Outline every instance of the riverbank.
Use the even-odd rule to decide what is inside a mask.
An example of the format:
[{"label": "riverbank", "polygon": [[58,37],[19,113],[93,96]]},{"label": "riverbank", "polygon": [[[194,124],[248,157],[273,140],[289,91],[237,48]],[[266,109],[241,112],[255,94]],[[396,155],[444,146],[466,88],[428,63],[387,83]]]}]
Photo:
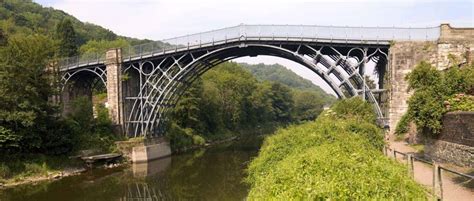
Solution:
[{"label": "riverbank", "polygon": [[52,180],[82,173],[87,170],[82,166],[82,162],[78,160],[68,158],[67,156],[50,156],[39,154],[28,154],[30,155],[14,156],[8,157],[3,155],[2,160],[0,163],[0,188],[5,188],[29,183],[33,183],[48,180]]},{"label": "riverbank", "polygon": [[[21,185],[38,183],[40,182],[58,180],[66,177],[79,175],[88,171],[83,161],[76,157],[56,156],[36,155],[29,155],[31,156],[26,156],[21,159],[16,159],[0,163],[0,189],[5,188],[9,188]],[[173,152],[173,155],[177,154],[181,154],[202,148],[207,148],[226,143],[239,140],[241,135],[236,135],[222,139],[215,139],[202,145],[196,145],[191,147],[187,147]],[[99,166],[102,168],[110,168],[123,167],[129,165],[130,161],[123,159],[110,166]]]}]

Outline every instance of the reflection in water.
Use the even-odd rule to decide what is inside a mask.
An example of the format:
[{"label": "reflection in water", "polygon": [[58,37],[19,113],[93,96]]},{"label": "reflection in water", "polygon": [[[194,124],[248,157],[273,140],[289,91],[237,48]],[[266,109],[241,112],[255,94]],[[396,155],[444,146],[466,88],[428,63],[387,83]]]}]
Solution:
[{"label": "reflection in water", "polygon": [[163,158],[155,160],[145,163],[136,163],[132,164],[133,176],[138,178],[143,177],[151,176],[152,175],[157,174],[164,171],[170,166],[172,159],[171,157],[165,157],[167,158]]},{"label": "reflection in water", "polygon": [[145,183],[136,183],[133,185],[129,185],[127,195],[119,200],[122,201],[145,201],[166,200],[174,200],[170,197],[167,197],[165,193],[164,195],[159,188],[158,192],[152,187]]},{"label": "reflection in water", "polygon": [[128,168],[124,168],[104,170],[94,170],[89,173],[52,182],[47,182],[36,185],[26,185],[0,191],[0,200],[4,201],[27,200],[50,201],[61,200],[132,200],[136,201],[145,200],[244,200],[248,192],[248,186],[242,181],[245,176],[245,169],[251,158],[257,156],[257,151],[261,143],[261,139],[250,138],[238,141],[233,143],[220,145],[212,148],[198,150],[191,152],[140,164],[135,164]]}]

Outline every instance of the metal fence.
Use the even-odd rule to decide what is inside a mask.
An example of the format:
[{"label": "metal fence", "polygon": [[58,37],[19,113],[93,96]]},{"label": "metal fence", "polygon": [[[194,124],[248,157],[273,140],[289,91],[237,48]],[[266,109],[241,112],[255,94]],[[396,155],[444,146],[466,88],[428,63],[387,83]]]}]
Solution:
[{"label": "metal fence", "polygon": [[[300,40],[305,41],[325,40],[333,42],[356,41],[363,43],[369,41],[382,42],[395,41],[433,41],[439,39],[440,35],[440,27],[416,28],[382,27],[364,27],[330,26],[294,25],[246,25],[242,24],[237,26],[193,34],[158,41],[129,47],[122,50],[123,58],[127,60],[134,58],[164,53],[172,51],[176,51],[190,49],[242,40]],[[105,53],[84,55],[63,59],[61,63],[62,67],[80,66],[103,62]]]},{"label": "metal fence", "polygon": [[405,153],[397,151],[398,150],[387,148],[389,147],[384,147],[384,152],[386,156],[391,156],[395,159],[397,159],[397,155],[401,155],[403,157],[402,160],[405,158],[408,169],[408,173],[413,179],[415,175],[414,172],[414,161],[418,161],[425,164],[432,166],[432,174],[433,172],[432,181],[432,189],[431,193],[433,197],[438,200],[443,200],[443,181],[442,179],[443,171],[450,173],[465,179],[464,183],[471,182],[469,181],[474,181],[474,176],[463,173],[441,166],[437,163],[433,161],[429,161],[425,159],[421,158],[409,153]]}]

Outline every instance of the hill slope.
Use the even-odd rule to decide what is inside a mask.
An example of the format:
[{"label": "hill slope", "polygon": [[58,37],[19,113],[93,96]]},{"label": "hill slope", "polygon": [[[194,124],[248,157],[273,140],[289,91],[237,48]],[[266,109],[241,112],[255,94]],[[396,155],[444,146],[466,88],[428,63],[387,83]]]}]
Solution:
[{"label": "hill slope", "polygon": [[335,97],[327,93],[318,86],[312,83],[311,81],[301,77],[292,71],[279,64],[266,65],[262,63],[258,64],[253,64],[255,65],[244,63],[238,63],[246,69],[250,71],[257,79],[261,80],[265,80],[279,82],[289,86],[293,88],[313,91],[323,96],[327,96],[330,100],[332,96],[335,100]]},{"label": "hill slope", "polygon": [[132,44],[137,44],[149,41],[147,40],[141,40],[117,35],[111,31],[100,26],[89,23],[82,22],[73,16],[63,11],[48,7],[44,7],[30,0],[0,0],[0,30],[3,30],[4,34],[11,35],[19,33],[27,34],[40,33],[52,37],[55,31],[56,25],[62,20],[67,18],[71,20],[76,32],[78,36],[78,44],[82,45],[91,40],[101,40],[110,41],[118,39],[125,39]]}]

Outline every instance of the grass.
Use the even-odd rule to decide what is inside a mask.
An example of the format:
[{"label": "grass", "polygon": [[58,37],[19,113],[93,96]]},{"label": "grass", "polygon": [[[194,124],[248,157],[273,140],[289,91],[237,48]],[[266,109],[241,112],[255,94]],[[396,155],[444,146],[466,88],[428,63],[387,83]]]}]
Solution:
[{"label": "grass", "polygon": [[40,154],[31,154],[18,157],[10,157],[3,156],[3,161],[0,161],[0,182],[6,184],[16,182],[23,180],[27,178],[42,177],[49,176],[47,175],[58,173],[66,168],[75,167],[82,167],[82,161],[70,159],[65,156],[48,156]]},{"label": "grass", "polygon": [[[248,200],[325,200],[329,199],[344,200],[427,200],[426,190],[409,177],[405,166],[384,156],[381,150],[384,144],[382,132],[373,122],[373,118],[366,111],[372,111],[371,107],[358,100],[349,100],[335,105],[331,110],[323,112],[316,121],[290,127],[278,130],[275,135],[266,138],[258,157],[249,164],[247,182],[251,187]],[[342,107],[349,101],[350,109]]]}]

